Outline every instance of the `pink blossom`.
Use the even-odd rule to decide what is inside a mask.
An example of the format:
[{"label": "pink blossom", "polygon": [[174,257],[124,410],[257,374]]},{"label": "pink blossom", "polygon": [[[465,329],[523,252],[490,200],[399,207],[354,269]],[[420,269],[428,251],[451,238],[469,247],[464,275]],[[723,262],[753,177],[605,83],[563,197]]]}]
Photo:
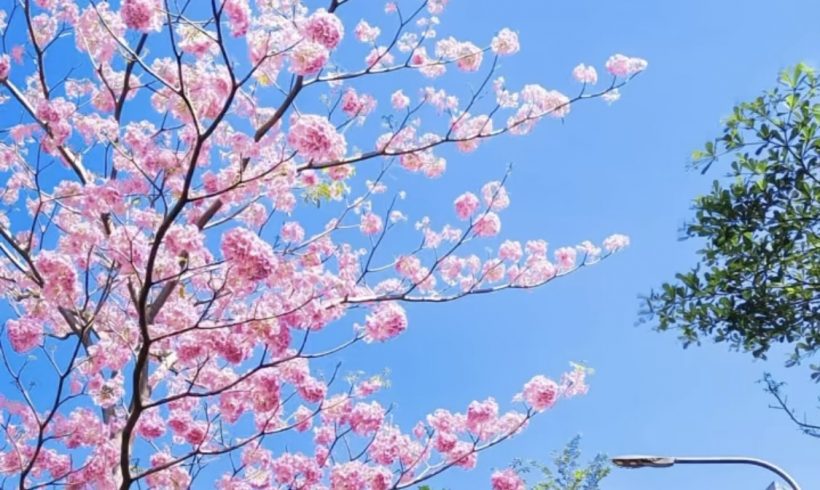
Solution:
[{"label": "pink blossom", "polygon": [[456,41],[453,37],[440,40],[436,45],[436,52],[437,56],[454,61],[459,68],[467,72],[477,71],[480,67],[483,57],[483,51],[473,43]]},{"label": "pink blossom", "polygon": [[383,223],[381,217],[373,213],[368,212],[361,215],[360,228],[361,232],[366,235],[373,235],[379,233],[383,228]]},{"label": "pink blossom", "polygon": [[645,70],[648,64],[645,59],[629,57],[621,54],[615,54],[608,59],[605,65],[607,70],[614,76],[623,77],[628,77]]},{"label": "pink blossom", "polygon": [[205,31],[201,27],[188,24],[183,24],[178,26],[178,32],[180,37],[179,44],[180,49],[185,52],[190,53],[198,57],[202,57],[206,54],[214,52],[218,50],[218,44],[213,40],[217,37],[216,33]]},{"label": "pink blossom", "polygon": [[11,56],[15,63],[19,64],[23,64],[24,60],[25,51],[25,47],[22,45],[14,45],[11,50]]},{"label": "pink blossom", "polygon": [[501,221],[497,214],[493,212],[488,212],[481,216],[475,221],[473,226],[476,236],[483,237],[491,237],[497,235],[501,229]]},{"label": "pink blossom", "polygon": [[467,469],[472,469],[476,467],[477,463],[478,455],[472,443],[465,441],[459,441],[447,456],[449,461],[455,464],[455,466]]},{"label": "pink blossom", "polygon": [[562,396],[568,398],[580,395],[584,395],[588,392],[589,388],[586,382],[586,375],[591,370],[581,365],[573,363],[573,371],[563,374],[561,380],[561,386]]},{"label": "pink blossom", "polygon": [[511,202],[505,187],[498,181],[492,181],[485,184],[482,188],[482,197],[486,205],[488,205],[493,211],[500,211],[507,208]]},{"label": "pink blossom", "polygon": [[8,78],[10,71],[10,59],[8,55],[4,54],[0,56],[0,82],[4,81]]},{"label": "pink blossom", "polygon": [[492,135],[493,131],[493,123],[489,116],[483,115],[472,117],[468,114],[463,114],[454,121],[453,128],[454,135],[457,140],[456,145],[461,151],[468,152],[474,151],[479,145],[482,138]]},{"label": "pink blossom", "polygon": [[492,40],[491,45],[493,52],[501,56],[514,54],[521,50],[517,33],[507,28],[503,28]]},{"label": "pink blossom", "polygon": [[247,0],[225,0],[223,6],[223,13],[227,16],[231,30],[232,36],[243,36],[247,33],[250,23],[251,12]]},{"label": "pink blossom", "polygon": [[56,16],[51,15],[44,13],[36,15],[31,19],[32,31],[31,31],[37,44],[42,47],[51,42],[57,34],[58,20]]},{"label": "pink blossom", "polygon": [[615,88],[616,89],[611,89],[607,91],[602,95],[602,99],[609,104],[611,104],[619,100],[621,96],[619,89]]},{"label": "pink blossom", "polygon": [[114,377],[107,379],[103,379],[102,375],[96,374],[92,377],[88,384],[88,392],[95,404],[103,408],[110,408],[117,404],[122,398],[124,394],[123,377],[121,373]]},{"label": "pink blossom", "polygon": [[355,386],[354,394],[359,397],[366,397],[376,392],[382,388],[384,384],[381,378],[375,375],[374,377],[359,383]]},{"label": "pink blossom", "polygon": [[492,490],[525,490],[525,484],[522,478],[512,469],[506,469],[502,471],[495,471],[491,476],[491,480]]},{"label": "pink blossom", "polygon": [[513,134],[525,134],[532,130],[536,121],[545,116],[549,116],[557,118],[562,118],[568,115],[570,111],[570,100],[566,95],[554,90],[548,90],[538,85],[530,84],[525,86],[519,94],[519,98],[523,102],[516,113],[508,119],[507,124]]},{"label": "pink blossom", "polygon": [[630,244],[630,239],[628,236],[620,234],[614,234],[604,240],[603,244],[605,249],[609,252],[615,252],[620,250],[626,247]]},{"label": "pink blossom", "polygon": [[292,243],[298,243],[302,242],[305,236],[304,230],[299,223],[294,221],[290,221],[283,224],[280,232],[280,236],[284,241]]},{"label": "pink blossom", "polygon": [[434,15],[438,15],[441,14],[449,1],[450,0],[429,0],[427,3],[427,8],[428,12]]},{"label": "pink blossom", "polygon": [[334,465],[330,473],[330,485],[333,490],[365,490],[369,487],[370,473],[369,467],[360,461],[352,461],[347,463]]},{"label": "pink blossom", "polygon": [[336,15],[328,12],[321,7],[310,16],[302,27],[302,31],[305,37],[310,40],[319,43],[329,50],[333,50],[339,43],[343,37],[344,29],[342,23]]},{"label": "pink blossom", "polygon": [[28,317],[23,317],[19,319],[9,319],[6,323],[6,331],[13,349],[19,353],[27,352],[43,343],[43,326],[41,322]]},{"label": "pink blossom", "polygon": [[366,57],[365,60],[366,65],[371,68],[384,68],[394,63],[394,57],[385,46],[379,46],[372,49]]},{"label": "pink blossom", "polygon": [[379,403],[374,401],[370,403],[359,403],[355,405],[351,411],[349,418],[349,424],[354,433],[361,435],[370,435],[374,433],[380,428],[386,413],[384,409]]},{"label": "pink blossom", "polygon": [[345,139],[328,120],[326,117],[315,115],[302,115],[297,117],[293,123],[287,136],[288,144],[307,160],[318,162],[334,161],[343,158],[346,151],[346,143]]},{"label": "pink blossom", "polygon": [[539,85],[531,84],[525,86],[521,93],[522,100],[537,110],[540,115],[550,115],[554,117],[565,117],[569,112],[570,107],[568,97],[561,93],[553,90],[547,90]]},{"label": "pink blossom", "polygon": [[507,240],[500,245],[499,250],[499,258],[510,261],[515,262],[519,261],[523,255],[522,247],[520,242]]},{"label": "pink blossom", "polygon": [[457,198],[454,203],[456,213],[460,220],[467,220],[476,212],[480,204],[478,197],[468,191]]},{"label": "pink blossom", "polygon": [[410,100],[401,90],[398,90],[391,95],[391,103],[394,108],[398,110],[407,108],[409,106]]},{"label": "pink blossom", "polygon": [[596,246],[592,242],[588,241],[584,241],[576,247],[577,250],[585,255],[584,260],[587,263],[592,263],[596,262],[599,258],[601,253],[601,248]]},{"label": "pink blossom", "polygon": [[581,83],[592,85],[597,84],[598,77],[596,69],[592,66],[588,66],[583,64],[579,64],[573,69],[572,74],[575,80]]},{"label": "pink blossom", "polygon": [[223,255],[236,273],[250,281],[256,281],[267,278],[272,272],[277,261],[270,245],[264,241],[251,231],[244,228],[234,228],[223,235],[221,247]]},{"label": "pink blossom", "polygon": [[376,106],[376,101],[372,96],[365,94],[358,94],[354,88],[348,88],[343,95],[341,101],[342,110],[350,117],[362,117],[366,116],[374,110]]},{"label": "pink blossom", "polygon": [[142,32],[160,31],[163,21],[163,6],[159,0],[123,0],[121,10],[122,19],[127,27]]},{"label": "pink blossom", "polygon": [[408,324],[407,318],[404,310],[398,303],[390,302],[385,302],[376,306],[371,314],[367,315],[364,326],[365,338],[368,342],[379,341],[386,341],[398,335],[406,329]]},{"label": "pink blossom", "polygon": [[575,248],[569,247],[564,247],[557,249],[554,253],[555,259],[559,267],[563,270],[567,270],[571,269],[575,266],[576,258],[577,253]]},{"label": "pink blossom", "polygon": [[64,306],[69,306],[74,304],[77,293],[77,273],[73,263],[69,257],[61,253],[50,251],[42,251],[34,261],[40,274],[43,278],[43,292],[44,298],[57,304]]},{"label": "pink blossom", "polygon": [[313,421],[314,411],[309,408],[304,406],[300,406],[293,414],[293,422],[295,426],[297,431],[304,432],[310,429]]},{"label": "pink blossom", "polygon": [[372,26],[362,19],[356,26],[354,32],[357,39],[361,42],[368,43],[374,43],[382,31],[378,27]]},{"label": "pink blossom", "polygon": [[291,50],[290,57],[290,70],[294,73],[302,76],[314,74],[321,70],[325,65],[329,58],[329,53],[326,47],[318,42],[310,41],[302,41]]},{"label": "pink blossom", "polygon": [[[190,484],[191,478],[185,467],[181,464],[177,463],[165,469],[149,474],[146,478],[147,485],[152,488],[188,488]],[[176,458],[167,452],[159,452],[152,455],[150,459],[151,467],[159,467],[173,462]]]},{"label": "pink blossom", "polygon": [[504,278],[506,267],[500,259],[492,259],[487,261],[482,268],[482,277],[489,282],[497,282]]},{"label": "pink blossom", "polygon": [[141,415],[137,424],[137,433],[144,438],[150,440],[160,437],[166,433],[166,422],[160,414],[158,409],[149,409]]},{"label": "pink blossom", "polygon": [[535,411],[543,411],[552,407],[557,399],[559,392],[559,387],[557,383],[541,375],[537,375],[525,384],[522,396],[524,401],[530,405]]},{"label": "pink blossom", "polygon": [[298,389],[300,396],[307,401],[311,403],[316,403],[320,402],[324,399],[327,392],[327,385],[321,381],[315,378],[310,377],[299,384]]},{"label": "pink blossom", "polygon": [[469,430],[475,434],[481,434],[487,426],[493,423],[498,416],[498,405],[493,398],[489,398],[482,402],[474,401],[468,406],[466,420],[466,425]]}]

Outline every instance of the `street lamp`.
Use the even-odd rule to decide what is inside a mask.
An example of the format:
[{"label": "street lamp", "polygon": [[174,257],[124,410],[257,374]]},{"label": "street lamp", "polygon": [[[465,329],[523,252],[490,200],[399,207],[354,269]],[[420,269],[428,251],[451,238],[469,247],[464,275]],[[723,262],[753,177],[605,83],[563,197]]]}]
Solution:
[{"label": "street lamp", "polygon": [[742,464],[758,466],[768,469],[776,474],[789,484],[792,490],[801,490],[799,486],[795,480],[783,470],[777,466],[761,459],[742,457],[670,457],[639,455],[630,455],[628,456],[619,456],[611,459],[612,463],[623,468],[643,468],[647,467],[658,468],[664,468],[679,464]]}]

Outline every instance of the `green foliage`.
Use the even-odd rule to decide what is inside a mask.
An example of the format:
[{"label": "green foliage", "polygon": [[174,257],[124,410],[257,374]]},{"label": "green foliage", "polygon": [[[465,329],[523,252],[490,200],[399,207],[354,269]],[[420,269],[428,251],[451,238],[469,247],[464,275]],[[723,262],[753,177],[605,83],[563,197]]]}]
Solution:
[{"label": "green foliage", "polygon": [[[814,354],[820,347],[820,209],[820,152],[818,80],[811,67],[801,64],[782,73],[776,88],[751,101],[738,105],[724,123],[723,135],[693,154],[694,166],[704,173],[716,163],[731,162],[724,178],[714,181],[709,193],[694,199],[694,220],[684,226],[684,237],[703,240],[698,265],[645,297],[644,319],[655,323],[658,330],[677,330],[686,347],[707,337],[763,359],[774,344],[786,344],[792,351],[790,366]],[[820,381],[820,370],[811,376]]]},{"label": "green foliage", "polygon": [[601,481],[608,475],[611,470],[606,456],[600,453],[586,465],[582,465],[579,461],[581,455],[580,446],[580,436],[575,436],[559,453],[555,454],[552,460],[554,468],[534,461],[525,463],[518,461],[513,466],[524,476],[530,473],[537,474],[540,481],[531,486],[531,490],[598,490]]}]

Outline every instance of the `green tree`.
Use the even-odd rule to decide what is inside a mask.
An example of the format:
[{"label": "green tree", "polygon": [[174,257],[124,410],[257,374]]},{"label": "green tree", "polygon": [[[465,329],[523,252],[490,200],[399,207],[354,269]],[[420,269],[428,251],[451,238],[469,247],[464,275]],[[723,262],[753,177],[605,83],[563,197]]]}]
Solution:
[{"label": "green tree", "polygon": [[[697,264],[645,298],[644,319],[655,323],[657,330],[677,330],[685,346],[707,339],[727,343],[733,348],[763,359],[773,345],[782,344],[790,350],[788,364],[793,365],[814,355],[820,348],[820,135],[820,103],[817,77],[811,67],[801,64],[782,73],[776,87],[752,101],[740,103],[725,121],[722,136],[706,144],[704,150],[693,153],[694,166],[704,173],[717,164],[728,164],[728,173],[714,181],[710,191],[694,200],[694,219],[683,226],[684,237],[702,240]],[[820,382],[820,367],[812,366],[814,379]]]},{"label": "green tree", "polygon": [[610,473],[611,469],[607,457],[600,453],[585,465],[580,462],[581,453],[580,448],[581,436],[575,436],[561,451],[555,454],[552,460],[552,467],[535,461],[526,462],[518,461],[513,465],[521,474],[535,474],[541,480],[529,487],[533,490],[599,490],[601,481]]}]

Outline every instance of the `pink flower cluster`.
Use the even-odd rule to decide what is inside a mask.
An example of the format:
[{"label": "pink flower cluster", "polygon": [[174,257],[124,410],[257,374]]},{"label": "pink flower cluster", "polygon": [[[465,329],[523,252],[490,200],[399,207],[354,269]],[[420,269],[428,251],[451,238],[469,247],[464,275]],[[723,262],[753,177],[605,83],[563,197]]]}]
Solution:
[{"label": "pink flower cluster", "polygon": [[347,490],[386,490],[392,487],[394,477],[392,473],[388,468],[382,467],[373,467],[358,461],[334,465],[330,474],[330,484],[332,489]]},{"label": "pink flower cluster", "polygon": [[474,233],[479,237],[492,237],[498,235],[501,230],[501,224],[500,217],[494,212],[490,211],[478,217],[473,224]]},{"label": "pink flower cluster", "polygon": [[559,393],[559,387],[557,383],[543,376],[540,375],[533,378],[525,384],[523,392],[523,400],[536,411],[543,411],[552,407],[557,400]]},{"label": "pink flower cluster", "polygon": [[58,148],[68,140],[72,133],[71,116],[76,111],[76,106],[72,103],[60,97],[52,100],[43,100],[38,103],[36,110],[36,114],[40,121],[47,125],[48,131],[48,135],[42,141],[43,148],[48,152],[52,154],[58,153]]},{"label": "pink flower cluster", "polygon": [[354,32],[356,39],[361,42],[368,43],[374,43],[382,31],[378,27],[372,26],[362,19],[356,26]]},{"label": "pink flower cluster", "polygon": [[326,117],[315,115],[300,115],[295,118],[289,131],[287,137],[288,144],[306,160],[319,163],[339,160],[343,158],[346,152],[346,142],[344,136],[339,133],[334,126]]},{"label": "pink flower cluster", "polygon": [[342,39],[344,32],[344,28],[342,23],[336,15],[328,12],[323,8],[317,10],[308,18],[302,27],[302,32],[305,38],[320,44],[329,50],[335,49]]},{"label": "pink flower cluster", "polygon": [[164,17],[163,13],[164,7],[161,0],[123,0],[120,13],[123,21],[127,27],[142,32],[159,31],[162,25]]},{"label": "pink flower cluster", "polygon": [[78,286],[76,269],[69,256],[53,251],[44,251],[39,254],[35,260],[35,264],[44,282],[42,289],[44,298],[54,304],[68,307],[73,306],[76,299]]},{"label": "pink flower cluster", "polygon": [[492,490],[526,490],[525,483],[515,470],[511,469],[506,469],[501,471],[495,471],[491,476],[491,484]]},{"label": "pink flower cluster", "polygon": [[476,71],[480,68],[483,58],[483,50],[471,42],[461,42],[452,37],[448,37],[437,42],[436,47],[436,56],[442,59],[454,61],[457,67],[464,71],[471,72]]},{"label": "pink flower cluster", "polygon": [[605,239],[603,244],[605,249],[609,252],[615,252],[621,250],[626,247],[630,244],[630,239],[628,236],[620,234],[615,234]]},{"label": "pink flower cluster", "polygon": [[628,77],[645,70],[647,68],[648,64],[646,60],[640,58],[630,57],[620,54],[615,54],[608,59],[605,65],[608,72],[617,77]]},{"label": "pink flower cluster", "polygon": [[367,315],[364,326],[365,338],[368,342],[379,341],[386,341],[400,334],[407,328],[408,322],[405,311],[398,303],[392,302],[387,302],[376,305],[371,314]]},{"label": "pink flower cluster", "polygon": [[294,73],[301,76],[311,75],[320,71],[328,61],[329,57],[329,52],[325,46],[317,42],[305,40],[301,42],[293,48],[290,54],[290,70]]},{"label": "pink flower cluster", "polygon": [[560,92],[553,90],[548,90],[539,85],[529,84],[522,89],[519,95],[522,103],[518,111],[508,119],[507,125],[514,134],[526,134],[533,128],[536,121],[545,116],[560,118],[566,117],[570,111],[570,101],[568,97]]},{"label": "pink flower cluster", "polygon": [[537,375],[524,385],[523,392],[516,396],[516,399],[523,401],[536,411],[541,412],[552,408],[560,397],[569,398],[587,393],[588,388],[584,380],[589,368],[573,363],[573,371],[563,374],[560,384],[542,375]]},{"label": "pink flower cluster", "polygon": [[391,95],[391,103],[394,108],[398,110],[407,108],[409,106],[410,100],[400,89]]},{"label": "pink flower cluster", "polygon": [[588,66],[583,64],[578,64],[573,70],[572,74],[576,81],[587,84],[592,85],[597,84],[598,77],[596,69],[592,66]]},{"label": "pink flower cluster", "polygon": [[29,351],[43,343],[43,326],[41,321],[28,317],[24,317],[17,319],[9,319],[6,323],[6,332],[12,347],[17,352],[24,353]]},{"label": "pink flower cluster", "polygon": [[248,31],[250,25],[251,15],[251,11],[247,0],[225,0],[223,6],[223,10],[228,19],[232,36],[244,36]]},{"label": "pink flower cluster", "polygon": [[10,72],[10,57],[3,53],[0,57],[0,83],[8,79]]},{"label": "pink flower cluster", "polygon": [[273,273],[277,260],[271,246],[250,230],[243,228],[235,228],[223,234],[221,248],[223,256],[229,263],[231,268],[240,277],[249,281],[257,281],[265,279]]},{"label": "pink flower cluster", "polygon": [[457,198],[454,203],[457,216],[462,220],[467,220],[476,212],[480,204],[478,197],[468,191]]},{"label": "pink flower cluster", "polygon": [[457,141],[456,145],[462,152],[470,152],[477,149],[482,139],[492,135],[493,131],[493,123],[489,116],[483,115],[472,117],[468,114],[464,114],[455,119],[452,128],[454,136]]},{"label": "pink flower cluster", "polygon": [[358,117],[363,118],[372,112],[376,107],[377,102],[375,98],[368,94],[359,94],[354,88],[348,88],[344,93],[341,100],[341,108],[349,117]]},{"label": "pink flower cluster", "polygon": [[380,216],[370,212],[362,214],[361,218],[360,227],[361,232],[367,235],[374,235],[380,232],[383,228],[383,222]]},{"label": "pink flower cluster", "polygon": [[504,28],[492,39],[491,46],[493,52],[500,56],[511,55],[517,53],[520,49],[519,39],[517,33],[507,28]]}]

